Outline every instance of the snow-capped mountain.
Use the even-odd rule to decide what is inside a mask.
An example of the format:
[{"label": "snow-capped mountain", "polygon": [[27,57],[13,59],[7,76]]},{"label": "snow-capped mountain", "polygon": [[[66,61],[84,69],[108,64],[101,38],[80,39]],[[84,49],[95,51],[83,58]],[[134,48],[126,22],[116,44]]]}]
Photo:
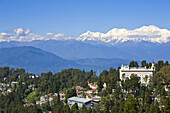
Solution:
[{"label": "snow-capped mountain", "polygon": [[169,31],[166,29],[161,29],[153,25],[149,25],[151,26],[144,26],[140,28],[132,30],[123,29],[119,29],[115,28],[107,32],[108,33],[92,32],[88,31],[79,36],[76,40],[87,41],[100,41],[114,45],[116,43],[120,42],[133,41],[138,42],[143,41],[147,41],[155,43],[155,42],[160,43],[168,43],[166,42],[170,41],[170,31]]},{"label": "snow-capped mountain", "polygon": [[51,33],[47,33],[44,35],[40,35],[33,33],[32,33],[30,29],[26,29],[20,28],[15,29],[11,32],[5,33],[7,32],[0,33],[0,42],[5,41],[9,42],[11,41],[30,42],[36,40],[51,40],[49,39],[56,40],[68,40],[73,39],[85,42],[89,42],[92,41],[95,43],[100,42],[114,45],[115,44],[124,42],[129,41],[133,41],[138,42],[143,41],[147,41],[155,43],[168,43],[166,42],[170,41],[170,31],[166,29],[161,29],[153,25],[149,25],[151,26],[143,26],[143,27],[132,30],[122,29],[115,28],[111,30],[106,33],[94,32],[88,31],[85,33],[84,33],[77,37],[65,37],[64,34],[59,33],[57,34]]}]

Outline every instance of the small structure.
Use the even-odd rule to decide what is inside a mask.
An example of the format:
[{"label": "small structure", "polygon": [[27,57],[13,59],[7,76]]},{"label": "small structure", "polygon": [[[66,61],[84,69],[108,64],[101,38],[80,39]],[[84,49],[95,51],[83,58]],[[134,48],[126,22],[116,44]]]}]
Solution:
[{"label": "small structure", "polygon": [[66,96],[67,95],[63,92],[59,93],[60,97],[60,101],[64,101]]},{"label": "small structure", "polygon": [[106,81],[103,85],[104,88],[107,88]]},{"label": "small structure", "polygon": [[170,85],[164,85],[165,91],[169,91],[170,87]]},{"label": "small structure", "polygon": [[46,100],[44,96],[41,96],[40,99],[40,101],[45,101]]},{"label": "small structure", "polygon": [[95,101],[101,101],[101,97],[92,97],[92,100]]},{"label": "small structure", "polygon": [[[76,103],[77,103],[78,107],[81,108],[82,108],[83,105],[85,105],[88,110],[89,108],[94,106],[99,103],[92,100],[83,98],[75,97],[70,97],[72,98],[68,98],[67,103],[68,103],[70,108]],[[93,104],[92,106],[91,104],[91,100]]]},{"label": "small structure", "polygon": [[8,78],[6,77],[2,78],[4,79],[4,81]]},{"label": "small structure", "polygon": [[97,90],[98,86],[99,85],[93,84],[88,82],[88,86],[93,90]]},{"label": "small structure", "polygon": [[11,81],[11,86],[14,87],[14,85],[18,84],[18,82],[13,81],[12,83]]}]

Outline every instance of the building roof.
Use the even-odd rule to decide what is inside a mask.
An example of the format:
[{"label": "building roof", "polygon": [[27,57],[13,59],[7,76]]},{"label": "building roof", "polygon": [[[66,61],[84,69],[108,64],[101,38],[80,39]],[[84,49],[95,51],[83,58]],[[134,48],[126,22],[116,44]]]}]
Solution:
[{"label": "building roof", "polygon": [[90,101],[92,100],[88,99],[77,97],[72,97],[67,99],[70,101],[72,101],[80,103],[85,103]]},{"label": "building roof", "polygon": [[139,67],[135,67],[123,66],[123,64],[120,70],[122,72],[153,72],[155,70],[153,68]]}]

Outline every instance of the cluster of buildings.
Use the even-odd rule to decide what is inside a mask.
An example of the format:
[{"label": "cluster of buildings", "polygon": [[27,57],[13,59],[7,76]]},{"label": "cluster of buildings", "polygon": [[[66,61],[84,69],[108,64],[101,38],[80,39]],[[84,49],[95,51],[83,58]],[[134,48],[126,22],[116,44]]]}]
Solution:
[{"label": "cluster of buildings", "polygon": [[0,83],[0,91],[2,91],[6,90],[6,88],[10,86],[10,84]]},{"label": "cluster of buildings", "polygon": [[[82,107],[84,104],[87,109],[92,108],[96,105],[100,103],[98,102],[101,101],[101,97],[97,96],[98,92],[97,88],[98,88],[97,84],[89,83],[88,81],[88,85],[90,89],[82,88],[81,86],[77,86],[75,87],[77,95],[77,97],[72,97],[67,99],[67,102],[70,108],[76,103],[77,103],[78,107],[81,108],[82,108]],[[108,87],[106,85],[106,83],[103,84],[104,88]]]},{"label": "cluster of buildings", "polygon": [[[77,97],[89,99],[92,99],[96,101],[100,101],[101,99],[101,97],[97,96],[98,92],[97,88],[95,89],[89,89],[89,90],[85,88],[83,88],[80,86],[76,86],[75,89],[76,89]],[[91,85],[93,85],[92,83]]]},{"label": "cluster of buildings", "polygon": [[[39,105],[45,104],[49,101],[50,102],[57,96],[59,95],[56,93],[52,94],[54,93],[50,93],[44,96],[41,96],[40,99],[40,101],[36,101],[36,104],[41,104]],[[66,94],[65,94],[62,92],[63,93],[59,93],[60,97],[60,101],[64,101],[66,96]]]},{"label": "cluster of buildings", "polygon": [[[13,87],[13,82],[11,82],[11,84],[8,84],[8,83],[0,83],[0,90],[2,92],[3,95],[7,95],[12,92],[12,88],[11,87]],[[12,86],[10,87],[10,86]]]}]

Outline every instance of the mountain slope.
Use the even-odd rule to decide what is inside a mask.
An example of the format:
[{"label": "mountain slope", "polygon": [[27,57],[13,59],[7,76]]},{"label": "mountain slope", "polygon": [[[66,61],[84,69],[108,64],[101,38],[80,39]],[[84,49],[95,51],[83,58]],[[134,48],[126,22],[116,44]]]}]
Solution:
[{"label": "mountain slope", "polygon": [[1,48],[0,51],[0,65],[3,66],[8,66],[18,68],[23,68],[30,72],[37,73],[41,72],[54,71],[54,72],[66,68],[77,66],[77,64],[71,61],[68,61],[61,58],[53,54],[42,50],[34,47],[25,46],[23,47],[4,48]]},{"label": "mountain slope", "polygon": [[129,52],[129,53],[133,55],[137,55],[138,56],[140,60],[144,59],[152,61],[153,60],[169,60],[170,62],[170,51],[169,53],[170,47],[170,42],[165,43],[161,44],[159,43],[155,43],[144,41],[134,43],[133,41],[128,41],[126,42],[113,45],[121,50],[125,50]]},{"label": "mountain slope", "polygon": [[132,55],[125,51],[119,49],[113,46],[97,45],[93,45],[88,43],[80,42],[82,41],[71,40],[59,41],[53,40],[49,40],[45,41],[41,40],[41,41],[23,42],[0,42],[0,48],[3,47],[7,47],[24,46],[33,46],[39,48],[43,50],[48,51],[57,55],[63,58],[70,59],[75,58],[79,59],[86,58],[116,58],[133,59],[137,59],[136,55]]},{"label": "mountain slope", "polygon": [[97,72],[98,75],[101,71],[110,69],[110,67],[112,67],[116,68],[122,64],[128,64],[130,60],[122,59],[115,59],[97,58],[84,59],[74,60],[66,60],[53,54],[34,47],[28,46],[22,46],[20,47],[2,48],[0,50],[0,67],[7,66],[13,67],[16,68],[22,68],[26,69],[27,72],[31,72],[37,74],[50,71],[54,72],[58,72],[62,70],[62,69],[73,68],[83,69],[87,71],[91,70],[92,69]]}]

